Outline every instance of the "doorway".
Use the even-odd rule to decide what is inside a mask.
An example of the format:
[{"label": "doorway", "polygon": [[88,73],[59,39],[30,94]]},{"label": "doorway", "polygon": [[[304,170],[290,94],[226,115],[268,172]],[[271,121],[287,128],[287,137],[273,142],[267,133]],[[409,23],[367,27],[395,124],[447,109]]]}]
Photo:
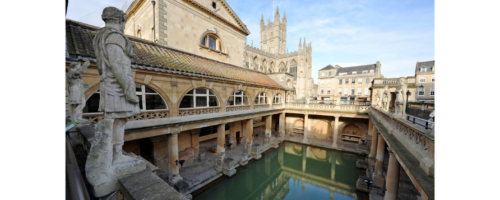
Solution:
[{"label": "doorway", "polygon": [[236,131],[236,142],[238,146],[240,143],[241,138],[239,130],[237,133]]},{"label": "doorway", "polygon": [[153,152],[153,146],[151,140],[147,138],[139,140],[140,156],[147,160],[154,165]]},{"label": "doorway", "polygon": [[395,102],[396,96],[395,92],[391,92],[390,95],[391,93],[390,97],[391,97],[390,101],[389,110],[395,110]]}]

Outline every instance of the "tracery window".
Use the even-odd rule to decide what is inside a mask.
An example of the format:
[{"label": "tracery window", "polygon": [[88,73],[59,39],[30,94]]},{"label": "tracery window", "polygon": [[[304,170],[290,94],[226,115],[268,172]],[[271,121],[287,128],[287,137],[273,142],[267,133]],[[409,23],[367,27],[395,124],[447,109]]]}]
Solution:
[{"label": "tracery window", "polygon": [[286,72],[285,64],[283,62],[281,63],[279,68],[280,72]]},{"label": "tracery window", "polygon": [[222,52],[225,52],[224,46],[222,40],[216,35],[212,33],[209,33],[205,35],[201,38],[200,45],[205,46],[212,49]]},{"label": "tracery window", "polygon": [[298,79],[297,78],[297,62],[294,60],[293,59],[290,65],[290,73],[293,74],[294,74],[294,80]]},{"label": "tracery window", "polygon": [[[165,110],[169,108],[166,103],[159,93],[147,86],[142,84],[136,84],[136,94],[139,99],[139,107],[141,111],[152,110]],[[99,112],[98,110],[100,98],[100,90],[98,90],[86,101],[86,105],[82,113],[94,113]]]},{"label": "tracery window", "polygon": [[255,102],[255,105],[262,104],[266,104],[267,102],[267,100],[266,93],[260,93],[260,94],[256,96],[255,100],[254,104]]},{"label": "tracery window", "polygon": [[229,106],[234,106],[249,105],[248,99],[244,91],[238,90],[236,90],[229,98],[226,105]]},{"label": "tracery window", "polygon": [[281,102],[281,98],[280,94],[276,94],[274,97],[273,102],[275,104],[280,104]]},{"label": "tracery window", "polygon": [[257,70],[258,70],[258,59],[256,56],[253,61],[254,63],[253,62],[254,66],[254,69]]},{"label": "tracery window", "polygon": [[217,107],[219,106],[218,101],[216,96],[211,90],[203,88],[198,88],[200,89],[195,89],[188,92],[183,98],[180,104],[180,108],[194,108],[213,107]]}]

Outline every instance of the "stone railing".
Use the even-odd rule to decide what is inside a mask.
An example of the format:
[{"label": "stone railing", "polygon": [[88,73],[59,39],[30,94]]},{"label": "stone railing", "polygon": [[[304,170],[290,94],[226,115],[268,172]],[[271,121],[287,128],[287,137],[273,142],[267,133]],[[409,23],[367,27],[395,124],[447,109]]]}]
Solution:
[{"label": "stone railing", "polygon": [[[142,111],[138,114],[128,118],[129,121],[145,120],[150,119],[156,119],[167,118],[171,115],[169,115],[169,110],[157,110],[153,111]],[[82,118],[88,119],[91,123],[92,124],[96,124],[101,120],[102,120],[104,116],[103,113],[84,113]]]},{"label": "stone railing", "polygon": [[287,108],[291,108],[310,109],[319,109],[327,111],[332,110],[344,111],[365,112],[369,110],[371,106],[357,105],[342,105],[322,104],[301,104],[293,103],[289,103],[285,105]]},{"label": "stone railing", "polygon": [[270,104],[264,104],[262,105],[254,105],[254,109],[263,109],[271,107],[270,106]]},{"label": "stone railing", "polygon": [[420,167],[430,176],[434,176],[434,137],[430,135],[429,131],[427,131],[418,126],[408,123],[406,123],[406,119],[403,117],[398,117],[391,113],[381,110],[377,108],[372,108],[371,111],[372,116],[376,118],[382,125],[386,127],[390,134],[392,134],[416,159],[420,161]]},{"label": "stone railing", "polygon": [[272,107],[275,108],[283,108],[283,104],[279,103],[281,104],[273,104]]},{"label": "stone railing", "polygon": [[206,114],[219,113],[220,111],[220,107],[210,107],[208,108],[197,108],[183,109],[179,109],[179,116],[184,116],[197,115]]},{"label": "stone railing", "polygon": [[250,106],[248,105],[244,106],[230,106],[226,107],[226,112],[237,111],[245,110],[249,110],[250,108]]}]

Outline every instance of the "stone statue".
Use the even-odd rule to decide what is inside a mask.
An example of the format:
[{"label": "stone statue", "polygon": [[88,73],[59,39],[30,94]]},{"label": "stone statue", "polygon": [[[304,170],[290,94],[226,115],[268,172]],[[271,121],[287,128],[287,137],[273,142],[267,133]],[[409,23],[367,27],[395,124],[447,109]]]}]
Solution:
[{"label": "stone statue", "polygon": [[400,115],[404,114],[403,111],[404,103],[404,99],[402,93],[402,88],[400,87],[396,90],[395,109],[395,114]]},{"label": "stone statue", "polygon": [[375,100],[373,106],[374,107],[380,107],[380,99],[381,101],[380,96],[380,90],[378,90],[375,96]]},{"label": "stone statue", "polygon": [[389,96],[387,96],[391,93],[389,93],[389,89],[387,85],[386,85],[384,89],[384,91],[382,101],[382,109],[387,111],[388,110],[388,106]]},{"label": "stone statue", "polygon": [[106,7],[103,11],[101,18],[105,21],[105,26],[97,31],[93,39],[93,47],[96,55],[98,72],[101,76],[100,83],[100,96],[99,111],[104,112],[104,119],[99,122],[96,126],[95,142],[92,145],[86,164],[86,174],[87,178],[94,188],[95,196],[101,197],[119,189],[118,179],[125,176],[145,170],[146,166],[144,161],[122,154],[122,150],[125,125],[128,117],[133,116],[141,112],[138,104],[139,100],[135,92],[135,83],[132,76],[131,65],[131,58],[135,56],[134,51],[135,45],[123,34],[125,23],[127,18],[124,12],[117,8],[113,7]]},{"label": "stone statue", "polygon": [[83,66],[78,62],[74,62],[70,64],[70,69],[66,75],[68,97],[68,102],[70,106],[70,120],[80,124],[86,124],[90,122],[87,120],[82,118],[82,111],[85,106],[85,95],[84,84],[82,78],[81,73],[85,72],[87,68],[90,64],[90,61],[86,61]]}]

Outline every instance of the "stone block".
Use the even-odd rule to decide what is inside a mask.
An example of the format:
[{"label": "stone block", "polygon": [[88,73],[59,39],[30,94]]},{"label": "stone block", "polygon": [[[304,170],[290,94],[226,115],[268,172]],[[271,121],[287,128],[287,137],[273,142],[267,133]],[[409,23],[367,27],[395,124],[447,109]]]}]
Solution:
[{"label": "stone block", "polygon": [[229,177],[233,176],[236,172],[235,166],[235,162],[233,158],[226,158],[224,159],[223,168],[223,174]]},{"label": "stone block", "polygon": [[251,152],[251,156],[255,159],[257,160],[261,158],[262,156],[260,150],[261,152],[261,147],[263,147],[259,144],[253,144],[252,147]]},{"label": "stone block", "polygon": [[374,185],[381,187],[384,187],[385,179],[382,175],[379,175],[375,173],[373,175],[373,179]]},{"label": "stone block", "polygon": [[421,169],[423,169],[426,174],[431,177],[434,177],[434,163],[430,158],[426,157],[421,160],[420,161],[420,165],[419,165]]},{"label": "stone block", "polygon": [[183,180],[182,180],[180,181],[179,181],[175,183],[174,184],[175,188],[179,193],[184,194],[188,192],[189,184],[187,183]]}]

